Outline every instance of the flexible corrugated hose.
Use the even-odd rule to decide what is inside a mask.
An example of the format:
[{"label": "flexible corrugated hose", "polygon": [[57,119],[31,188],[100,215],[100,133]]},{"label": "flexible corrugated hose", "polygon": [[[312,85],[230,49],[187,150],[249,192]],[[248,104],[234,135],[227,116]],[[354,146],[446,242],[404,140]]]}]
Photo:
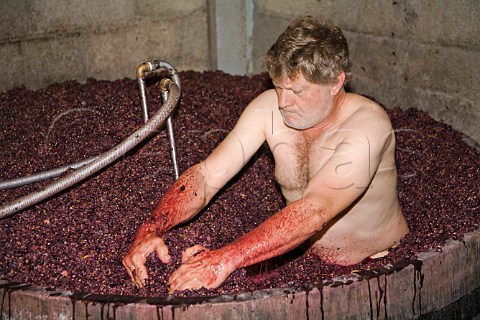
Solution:
[{"label": "flexible corrugated hose", "polygon": [[82,167],[39,190],[26,195],[0,207],[0,219],[2,219],[50,197],[83,180],[115,161],[136,146],[148,136],[165,123],[175,109],[180,96],[180,89],[174,82],[169,79],[162,79],[161,87],[169,87],[169,93],[168,98],[164,103],[157,113],[151,118],[141,127],[120,143],[108,151],[100,155],[95,159]]}]

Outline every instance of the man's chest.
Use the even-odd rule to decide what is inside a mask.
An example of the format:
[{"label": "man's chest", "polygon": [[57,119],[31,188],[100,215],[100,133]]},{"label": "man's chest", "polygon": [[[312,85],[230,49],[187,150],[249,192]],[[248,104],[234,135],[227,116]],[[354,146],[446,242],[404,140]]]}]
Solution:
[{"label": "man's chest", "polygon": [[335,151],[336,146],[335,139],[327,138],[320,138],[308,140],[300,138],[294,135],[285,135],[282,137],[279,136],[273,139],[269,139],[268,142],[273,154],[275,162],[275,177],[283,192],[285,197],[289,200],[294,201],[301,197],[308,183],[325,164]]}]

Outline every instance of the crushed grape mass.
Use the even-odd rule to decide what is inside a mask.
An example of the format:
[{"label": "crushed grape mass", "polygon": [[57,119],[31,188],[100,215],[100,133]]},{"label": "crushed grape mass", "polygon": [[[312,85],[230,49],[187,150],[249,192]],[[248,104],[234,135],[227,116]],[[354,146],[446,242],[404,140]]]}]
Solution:
[{"label": "crushed grape mass", "polygon": [[[268,147],[262,147],[243,170],[230,182],[196,218],[167,232],[164,237],[173,259],[169,265],[163,265],[153,254],[146,259],[150,277],[148,289],[136,289],[129,280],[121,261],[131,245],[136,230],[147,217],[173,181],[173,170],[166,130],[162,130],[113,164],[77,185],[30,208],[0,220],[0,278],[13,282],[28,283],[61,290],[102,294],[149,296],[167,296],[166,280],[179,265],[182,251],[191,245],[200,244],[212,249],[225,245],[252,229],[285,205],[273,176],[274,165]],[[348,274],[355,270],[369,270],[386,264],[413,259],[420,251],[437,250],[450,238],[461,240],[462,234],[477,229],[480,218],[480,151],[466,143],[462,134],[416,109],[388,109],[396,135],[399,198],[411,231],[386,257],[375,260],[368,259],[359,264],[347,267],[326,264],[300,247],[290,253],[235,272],[217,289],[177,292],[177,296],[211,296],[267,289],[300,287]],[[0,94],[0,180],[6,180],[47,170],[88,158],[110,149],[144,123],[137,81],[129,79],[106,81],[90,79],[83,84],[73,81],[52,85],[40,90],[16,88]],[[182,97],[173,118],[180,172],[204,159],[233,127],[241,112],[252,99],[271,85],[266,75],[234,76],[219,72],[204,72],[181,71]],[[161,105],[158,75],[147,78],[147,100],[151,116]],[[31,185],[0,191],[0,203],[4,204],[52,182],[48,180]]]}]

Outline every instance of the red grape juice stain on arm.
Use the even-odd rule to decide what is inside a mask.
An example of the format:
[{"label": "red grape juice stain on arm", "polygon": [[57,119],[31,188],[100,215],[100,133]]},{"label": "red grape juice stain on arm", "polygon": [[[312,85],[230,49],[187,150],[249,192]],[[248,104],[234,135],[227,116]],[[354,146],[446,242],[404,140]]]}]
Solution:
[{"label": "red grape juice stain on arm", "polygon": [[161,238],[163,233],[178,224],[188,220],[196,214],[205,206],[204,193],[202,188],[203,184],[203,175],[194,166],[183,174],[172,186],[162,198],[150,217],[144,222],[136,232],[134,241],[130,249],[122,262],[133,282],[139,288],[144,287],[148,278],[147,271],[145,265],[146,258],[151,252],[156,252],[159,259],[165,263],[169,263],[171,258],[168,253],[168,249]]},{"label": "red grape juice stain on arm", "polygon": [[293,249],[322,229],[328,220],[325,213],[315,205],[304,199],[300,199],[287,206],[265,221],[252,231],[240,237],[225,248],[231,259],[235,261],[237,268],[245,267],[283,254]]},{"label": "red grape juice stain on arm", "polygon": [[150,233],[154,232],[159,235],[181,223],[187,221],[197,214],[206,204],[203,185],[203,176],[194,166],[183,173],[180,177],[171,187],[162,198],[150,216],[144,224],[146,232]]}]

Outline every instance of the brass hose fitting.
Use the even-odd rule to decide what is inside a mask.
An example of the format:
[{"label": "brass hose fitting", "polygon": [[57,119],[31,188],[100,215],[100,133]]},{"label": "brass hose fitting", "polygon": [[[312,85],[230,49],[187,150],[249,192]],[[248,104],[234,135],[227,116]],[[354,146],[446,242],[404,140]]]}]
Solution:
[{"label": "brass hose fitting", "polygon": [[142,80],[145,76],[145,73],[148,72],[152,71],[152,67],[151,63],[148,62],[140,64],[137,68],[136,73],[136,75],[137,79],[142,78]]},{"label": "brass hose fitting", "polygon": [[160,82],[160,91],[163,92],[169,91],[170,87],[173,82],[172,80],[167,78],[163,78]]},{"label": "brass hose fitting", "polygon": [[[180,91],[180,78],[175,68],[167,62],[160,60],[153,60],[140,64],[137,68],[136,72],[137,80],[139,84],[141,100],[143,111],[144,121],[147,122],[149,117],[145,91],[145,73],[160,69],[165,69],[170,75],[171,79],[165,78],[160,81],[160,89],[162,100],[165,103],[168,99],[169,92],[172,84],[176,84],[176,85]],[[173,125],[171,117],[168,117],[166,122],[167,134],[170,142],[172,157],[172,161],[174,169],[175,179],[179,178],[179,171],[176,156],[176,149],[173,129]]]}]

